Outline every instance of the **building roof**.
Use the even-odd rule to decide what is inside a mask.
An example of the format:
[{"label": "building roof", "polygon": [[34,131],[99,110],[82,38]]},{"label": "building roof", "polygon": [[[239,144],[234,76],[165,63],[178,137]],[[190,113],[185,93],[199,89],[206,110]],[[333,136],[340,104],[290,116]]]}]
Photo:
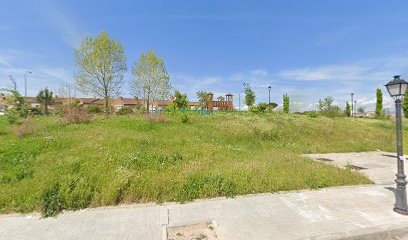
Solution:
[{"label": "building roof", "polygon": [[121,98],[113,99],[113,105],[117,106],[124,105],[139,105],[143,103],[143,100],[136,98],[127,98],[119,97]]},{"label": "building roof", "polygon": [[[56,97],[55,99],[54,97],[54,102],[58,104],[68,104],[76,100],[79,100],[81,104],[90,105],[104,105],[104,99],[96,98],[64,98]],[[146,104],[146,100],[144,99],[132,98],[125,98],[122,97],[110,100],[113,106],[126,106],[132,105],[130,106],[142,105]],[[173,101],[171,100],[155,100],[153,104],[153,105],[160,106],[167,106]],[[39,103],[36,97],[25,97],[25,100],[29,103]],[[199,106],[200,102],[188,102],[189,107],[190,106]]]}]

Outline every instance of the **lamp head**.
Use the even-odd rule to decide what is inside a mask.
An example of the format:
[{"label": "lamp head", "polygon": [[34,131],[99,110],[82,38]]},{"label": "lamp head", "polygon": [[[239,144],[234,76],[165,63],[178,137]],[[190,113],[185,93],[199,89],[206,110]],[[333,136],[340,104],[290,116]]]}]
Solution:
[{"label": "lamp head", "polygon": [[400,78],[400,75],[395,75],[393,80],[389,82],[385,85],[390,96],[396,99],[399,99],[403,97],[408,87],[408,82],[407,82],[403,79]]}]

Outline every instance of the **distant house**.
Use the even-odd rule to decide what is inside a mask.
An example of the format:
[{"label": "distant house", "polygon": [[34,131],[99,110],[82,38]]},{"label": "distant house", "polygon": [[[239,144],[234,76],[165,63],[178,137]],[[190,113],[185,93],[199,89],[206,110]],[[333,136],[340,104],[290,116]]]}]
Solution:
[{"label": "distant house", "polygon": [[138,97],[132,98],[126,98],[120,97],[116,99],[113,99],[112,102],[112,106],[113,106],[117,109],[119,109],[123,107],[129,107],[134,108],[138,106],[142,106],[144,105],[144,101],[140,99],[136,98]]},{"label": "distant house", "polygon": [[[98,98],[63,98],[55,97],[54,102],[50,109],[54,109],[58,105],[65,105],[76,102],[81,106],[87,107],[92,106],[99,106],[104,107],[105,103],[104,99]],[[147,101],[146,99],[140,99],[136,97],[130,98],[118,97],[120,98],[110,99],[110,105],[117,109],[124,107],[136,108],[137,107],[146,107]],[[228,109],[232,107],[232,95],[227,95],[227,99],[225,102],[223,97],[217,101],[211,102],[212,110],[223,109]],[[165,110],[172,102],[172,100],[156,100],[153,102],[151,102],[150,111]],[[26,101],[30,107],[41,107],[41,103],[37,99],[36,97],[25,97]],[[188,107],[184,110],[193,110],[199,108],[199,102],[192,102],[188,102]]]},{"label": "distant house", "polygon": [[86,107],[91,106],[104,106],[104,104],[105,104],[103,99],[95,98],[77,98],[79,101],[79,105]]},{"label": "distant house", "polygon": [[356,118],[375,118],[375,111],[371,110],[370,110],[366,113],[354,113],[353,117],[354,116]]},{"label": "distant house", "polygon": [[373,118],[375,117],[375,111],[371,110],[370,110],[366,113],[366,117]]}]

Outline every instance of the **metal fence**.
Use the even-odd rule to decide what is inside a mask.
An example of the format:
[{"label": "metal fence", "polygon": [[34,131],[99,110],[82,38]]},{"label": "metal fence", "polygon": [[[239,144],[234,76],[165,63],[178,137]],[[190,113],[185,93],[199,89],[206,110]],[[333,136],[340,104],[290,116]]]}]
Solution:
[{"label": "metal fence", "polygon": [[165,114],[169,113],[168,114],[174,113],[175,114],[181,113],[182,114],[192,114],[204,116],[205,115],[209,115],[215,113],[222,113],[220,112],[226,113],[230,113],[235,112],[237,111],[219,110],[170,110],[166,109],[168,110],[157,110],[153,113],[158,115],[163,113]]}]

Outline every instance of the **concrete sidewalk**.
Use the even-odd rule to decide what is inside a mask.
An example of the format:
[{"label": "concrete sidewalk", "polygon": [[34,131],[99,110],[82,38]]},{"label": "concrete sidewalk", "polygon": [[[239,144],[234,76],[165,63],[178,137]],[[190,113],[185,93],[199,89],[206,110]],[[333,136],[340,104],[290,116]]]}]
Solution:
[{"label": "concrete sidewalk", "polygon": [[[227,199],[202,200],[186,204],[142,205],[131,205],[103,208],[98,208],[72,212],[66,212],[55,218],[40,219],[38,215],[18,215],[0,216],[0,239],[147,239],[162,240],[166,239],[166,227],[176,226],[206,221],[212,221],[217,224],[216,232],[220,240],[257,239],[336,239],[342,238],[353,239],[407,239],[408,229],[408,217],[392,212],[394,201],[393,185],[377,185],[332,188],[315,191],[308,190],[295,192],[251,195]],[[392,168],[392,158],[369,152],[378,158],[385,157]],[[358,161],[354,161],[352,165],[359,165]],[[393,174],[389,180],[393,179]]]}]

